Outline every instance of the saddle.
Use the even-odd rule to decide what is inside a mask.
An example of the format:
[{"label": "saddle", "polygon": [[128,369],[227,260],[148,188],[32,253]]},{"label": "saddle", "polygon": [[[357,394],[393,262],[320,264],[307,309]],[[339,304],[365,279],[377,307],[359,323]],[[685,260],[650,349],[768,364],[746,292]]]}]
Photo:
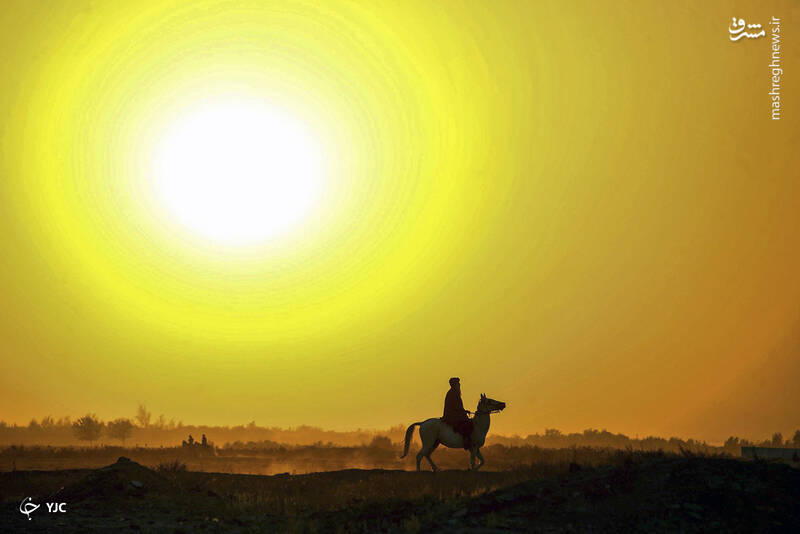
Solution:
[{"label": "saddle", "polygon": [[441,422],[451,427],[454,431],[462,436],[464,445],[463,446],[464,450],[469,450],[471,447],[471,434],[474,428],[473,420],[469,418],[455,422],[455,424],[447,422],[443,417],[439,417]]}]

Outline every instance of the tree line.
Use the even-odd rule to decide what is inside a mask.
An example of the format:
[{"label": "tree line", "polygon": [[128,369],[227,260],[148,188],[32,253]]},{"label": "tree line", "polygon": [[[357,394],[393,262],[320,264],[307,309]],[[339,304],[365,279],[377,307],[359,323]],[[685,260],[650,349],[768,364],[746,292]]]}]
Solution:
[{"label": "tree line", "polygon": [[[143,404],[132,417],[104,421],[91,412],[75,420],[68,417],[57,419],[47,416],[38,421],[33,418],[27,426],[10,425],[0,420],[0,445],[21,444],[40,444],[63,445],[77,441],[92,445],[104,437],[124,445],[133,437],[137,445],[154,446],[176,446],[192,432],[196,437],[204,433],[219,443],[233,443],[259,447],[271,443],[306,445],[325,444],[343,446],[358,446],[370,444],[377,436],[394,443],[402,442],[405,431],[405,425],[398,425],[382,431],[367,430],[333,431],[303,425],[292,428],[264,427],[253,421],[245,425],[219,426],[184,425],[182,421],[168,420],[163,414],[154,419],[151,413]],[[673,451],[722,452],[738,455],[742,446],[781,447],[800,448],[800,429],[786,439],[779,431],[764,440],[750,440],[734,436],[729,437],[721,447],[692,439],[654,437],[634,438],[605,430],[587,429],[579,433],[562,433],[559,429],[549,428],[542,433],[530,434],[524,437],[489,434],[486,444],[501,444],[507,446],[531,446],[545,448],[591,447],[600,448]]]}]

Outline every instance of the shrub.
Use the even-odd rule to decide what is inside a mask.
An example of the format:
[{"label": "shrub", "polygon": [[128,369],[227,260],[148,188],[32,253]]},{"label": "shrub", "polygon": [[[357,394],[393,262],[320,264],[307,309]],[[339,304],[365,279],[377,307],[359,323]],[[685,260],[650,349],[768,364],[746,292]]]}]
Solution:
[{"label": "shrub", "polygon": [[179,461],[176,459],[170,462],[165,462],[159,463],[156,467],[156,471],[164,473],[172,473],[185,472],[187,467],[185,463]]}]

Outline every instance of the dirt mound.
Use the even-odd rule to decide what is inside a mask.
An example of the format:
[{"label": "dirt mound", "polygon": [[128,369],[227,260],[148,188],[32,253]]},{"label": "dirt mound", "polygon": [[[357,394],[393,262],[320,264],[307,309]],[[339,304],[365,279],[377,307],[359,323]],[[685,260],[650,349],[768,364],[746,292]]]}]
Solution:
[{"label": "dirt mound", "polygon": [[177,490],[172,483],[159,474],[125,457],[120,457],[114,464],[95,470],[81,480],[65,488],[60,494],[67,502],[77,502],[89,499],[98,499],[140,497],[148,495],[172,493]]}]

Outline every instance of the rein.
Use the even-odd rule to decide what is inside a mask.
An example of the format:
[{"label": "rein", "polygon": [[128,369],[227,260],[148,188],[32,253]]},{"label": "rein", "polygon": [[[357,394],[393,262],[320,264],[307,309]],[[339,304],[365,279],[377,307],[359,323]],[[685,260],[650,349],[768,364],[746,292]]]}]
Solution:
[{"label": "rein", "polygon": [[498,413],[502,410],[498,409],[494,409],[487,411],[483,411],[479,410],[475,412],[474,411],[474,415],[483,414],[487,414],[487,415],[495,413]]}]

